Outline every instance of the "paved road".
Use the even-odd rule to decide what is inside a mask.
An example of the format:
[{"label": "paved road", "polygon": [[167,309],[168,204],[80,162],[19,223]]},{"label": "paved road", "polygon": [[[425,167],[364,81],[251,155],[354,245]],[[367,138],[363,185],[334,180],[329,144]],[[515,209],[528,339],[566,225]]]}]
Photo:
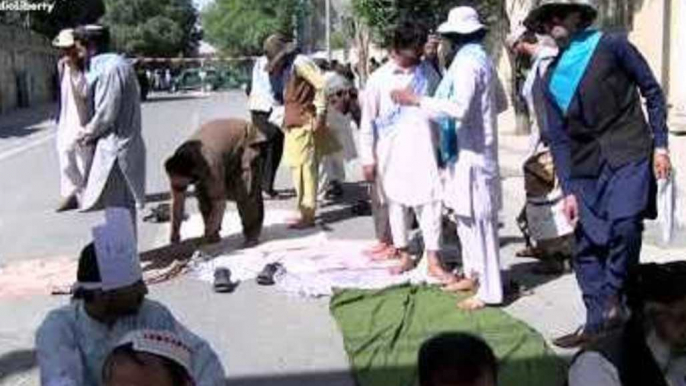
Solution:
[{"label": "paved road", "polygon": [[[38,129],[11,130],[16,134],[27,132],[32,133],[27,136],[16,135],[0,141],[0,179],[2,186],[0,205],[0,263],[32,258],[46,258],[76,254],[89,237],[89,229],[102,218],[100,213],[53,213],[59,199],[59,177],[57,169],[57,156],[54,145],[54,128],[40,124]],[[167,184],[162,167],[163,161],[174,149],[200,122],[219,117],[246,117],[244,97],[241,93],[224,93],[208,97],[180,96],[157,98],[143,105],[143,119],[144,137],[148,148],[147,161],[148,175],[147,190],[152,198],[167,191]],[[159,227],[142,224],[141,229],[141,249],[148,249],[154,245]]]},{"label": "paved road", "polygon": [[[209,340],[221,356],[228,372],[231,385],[352,385],[340,335],[329,314],[327,299],[311,300],[296,299],[250,283],[242,284],[234,294],[224,296],[213,294],[205,283],[187,277],[151,287],[151,297],[162,301],[188,326]],[[0,175],[2,198],[0,202],[0,265],[36,257],[75,256],[83,244],[88,241],[90,227],[100,220],[97,214],[54,214],[58,190],[55,153],[50,129],[38,125],[36,130],[17,124],[9,131],[0,123]],[[523,201],[522,178],[517,169],[527,145],[527,139],[503,134],[501,138],[501,164],[503,168],[504,209],[501,215],[501,258],[506,275],[525,285],[533,293],[505,307],[506,311],[530,324],[548,339],[574,328],[583,320],[584,311],[573,275],[554,277],[530,275],[531,261],[512,257],[522,243],[513,221]],[[148,146],[149,193],[166,192],[166,182],[161,169],[162,161],[199,122],[218,117],[246,116],[244,95],[237,93],[224,93],[201,98],[161,99],[145,104],[143,110],[145,138]],[[34,296],[29,298],[0,300],[0,385],[39,385],[32,348],[33,334],[46,312],[68,300],[60,297]],[[369,239],[373,233],[372,220],[367,217],[351,217],[344,205],[324,208],[329,237],[344,239]],[[166,243],[166,226],[142,224],[140,249],[144,251]],[[666,251],[648,244],[644,251],[645,260],[667,260],[683,256],[682,250]],[[290,186],[288,172],[282,169],[277,180],[277,187],[284,188]],[[267,209],[290,208],[293,202],[268,202]],[[571,352],[559,351],[560,355],[568,357]]]},{"label": "paved road", "polygon": [[[177,317],[212,344],[223,359],[231,385],[307,385],[328,384],[345,386],[352,385],[340,335],[328,311],[328,299],[301,301],[249,283],[241,285],[235,293],[225,296],[213,294],[206,284],[190,278],[182,278],[168,283],[152,287],[150,296],[167,304]],[[58,200],[58,179],[52,129],[37,118],[5,122],[5,132],[13,133],[0,140],[0,179],[3,190],[0,202],[0,266],[32,258],[51,258],[61,256],[77,256],[81,246],[88,241],[90,228],[101,220],[101,214],[54,214],[53,209]],[[148,147],[148,191],[154,196],[167,190],[166,180],[161,166],[164,158],[201,122],[220,117],[247,117],[245,96],[236,92],[201,97],[193,96],[155,99],[143,105],[143,123],[145,140]],[[35,296],[28,298],[0,300],[0,385],[39,385],[38,376],[33,357],[33,334],[47,311],[69,301],[62,297]],[[139,222],[141,237],[139,248],[144,251],[164,244],[167,236],[167,226]],[[363,238],[371,228],[364,219],[353,219],[361,225],[346,234]],[[277,187],[288,187],[289,175],[282,169],[277,179]],[[290,208],[290,202],[270,202],[266,208]],[[335,233],[343,225],[331,224],[330,230]],[[27,122],[38,124],[29,129]]]}]

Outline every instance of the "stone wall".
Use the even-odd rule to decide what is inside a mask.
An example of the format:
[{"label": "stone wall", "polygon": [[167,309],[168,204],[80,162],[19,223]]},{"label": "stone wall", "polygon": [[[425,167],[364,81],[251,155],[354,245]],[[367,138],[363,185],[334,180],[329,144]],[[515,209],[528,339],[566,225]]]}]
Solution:
[{"label": "stone wall", "polygon": [[4,114],[17,108],[25,108],[55,100],[56,87],[55,89],[57,52],[52,49],[48,40],[23,28],[11,26],[0,25],[0,114]]}]

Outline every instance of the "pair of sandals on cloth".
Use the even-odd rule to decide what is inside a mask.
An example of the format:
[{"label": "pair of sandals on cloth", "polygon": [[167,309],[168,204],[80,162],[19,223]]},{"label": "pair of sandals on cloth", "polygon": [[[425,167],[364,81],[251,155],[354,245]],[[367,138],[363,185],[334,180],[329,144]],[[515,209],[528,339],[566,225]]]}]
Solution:
[{"label": "pair of sandals on cloth", "polygon": [[[234,291],[238,285],[238,283],[231,280],[231,271],[227,268],[217,268],[214,273],[214,277],[213,288],[216,293],[230,293]],[[260,285],[269,286],[275,284],[275,277],[286,271],[282,264],[277,262],[265,265],[262,271],[257,275],[256,282]]]}]

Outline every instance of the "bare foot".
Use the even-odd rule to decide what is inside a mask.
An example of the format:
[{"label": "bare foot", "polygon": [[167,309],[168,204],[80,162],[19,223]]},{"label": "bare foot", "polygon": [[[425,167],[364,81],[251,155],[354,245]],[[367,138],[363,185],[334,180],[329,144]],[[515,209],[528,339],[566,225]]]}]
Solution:
[{"label": "bare foot", "polygon": [[475,296],[467,299],[463,301],[458,303],[457,307],[462,310],[467,311],[474,311],[482,309],[486,307],[486,304]]},{"label": "bare foot", "polygon": [[392,275],[400,275],[411,270],[415,267],[415,263],[409,255],[402,255],[400,258],[400,264],[397,266],[391,267],[389,270]]},{"label": "bare foot", "polygon": [[386,250],[387,249],[391,247],[391,245],[386,243],[380,242],[379,243],[364,251],[365,254],[370,255],[376,254]]},{"label": "bare foot", "polygon": [[467,278],[463,278],[459,280],[444,287],[443,290],[447,292],[467,292],[474,291],[477,287],[477,283],[475,280]]},{"label": "bare foot", "polygon": [[290,229],[299,230],[303,230],[315,227],[315,223],[314,220],[296,219],[292,219],[294,220],[289,220],[287,223],[287,227]]},{"label": "bare foot", "polygon": [[397,259],[399,256],[396,249],[392,246],[388,246],[387,248],[372,254],[368,255],[372,261],[385,261],[390,260]]},{"label": "bare foot", "polygon": [[457,277],[444,269],[439,265],[429,264],[428,271],[428,276],[436,279],[440,281],[444,285],[449,285],[453,283],[457,282]]}]

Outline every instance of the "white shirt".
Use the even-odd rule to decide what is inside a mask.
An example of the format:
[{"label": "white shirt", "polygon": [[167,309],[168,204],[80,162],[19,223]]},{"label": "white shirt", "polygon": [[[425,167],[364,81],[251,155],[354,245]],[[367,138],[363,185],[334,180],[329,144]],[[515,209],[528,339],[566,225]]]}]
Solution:
[{"label": "white shirt", "polygon": [[74,147],[79,133],[87,119],[86,96],[87,98],[87,83],[85,75],[79,71],[75,71],[68,65],[64,64],[62,68],[62,76],[60,86],[60,107],[57,136],[58,149],[62,150],[66,150]]},{"label": "white shirt", "polygon": [[249,98],[249,111],[270,112],[276,103],[273,94],[268,72],[267,72],[266,67],[268,63],[266,56],[262,56],[257,59],[254,65],[252,75],[252,83],[251,92]]},{"label": "white shirt", "polygon": [[[417,69],[402,69],[391,60],[371,75],[362,97],[362,117],[360,130],[359,149],[362,166],[375,165],[380,183],[386,197],[395,202],[410,206],[420,205],[440,200],[441,186],[437,160],[437,134],[427,114],[419,107],[400,107],[391,100],[391,91],[408,87],[421,71],[427,81],[424,95],[432,95],[440,79],[434,69],[428,63],[421,63]],[[381,130],[374,120],[389,116],[396,110],[400,117]]]},{"label": "white shirt", "polygon": [[[569,386],[622,386],[619,374],[615,366],[600,353],[590,351],[584,353],[579,356],[571,367],[568,376]],[[666,382],[670,386],[686,386],[686,357],[680,357],[675,359],[671,357],[669,348],[652,332],[648,337],[646,342],[655,360],[665,377]]]},{"label": "white shirt", "polygon": [[190,332],[178,322],[164,306],[154,301],[144,300],[139,312],[135,315],[122,318],[110,327],[93,319],[87,314],[81,301],[77,301],[49,313],[36,334],[37,361],[40,369],[41,386],[97,386],[101,384],[102,367],[109,353],[122,338],[129,332],[142,329],[173,331],[190,345],[193,351],[192,364],[192,371],[196,386],[215,386],[224,385],[225,377],[223,368],[215,353],[205,341]]},{"label": "white shirt", "polygon": [[498,80],[492,61],[480,44],[469,44],[460,48],[454,59],[439,88],[452,87],[451,97],[444,99],[423,97],[419,106],[435,119],[450,118],[455,119],[455,128],[457,132],[458,158],[456,163],[448,167],[444,202],[461,216],[482,218],[489,217],[500,208],[499,168],[498,160],[497,114],[504,110],[504,106],[498,106],[497,99]]}]

